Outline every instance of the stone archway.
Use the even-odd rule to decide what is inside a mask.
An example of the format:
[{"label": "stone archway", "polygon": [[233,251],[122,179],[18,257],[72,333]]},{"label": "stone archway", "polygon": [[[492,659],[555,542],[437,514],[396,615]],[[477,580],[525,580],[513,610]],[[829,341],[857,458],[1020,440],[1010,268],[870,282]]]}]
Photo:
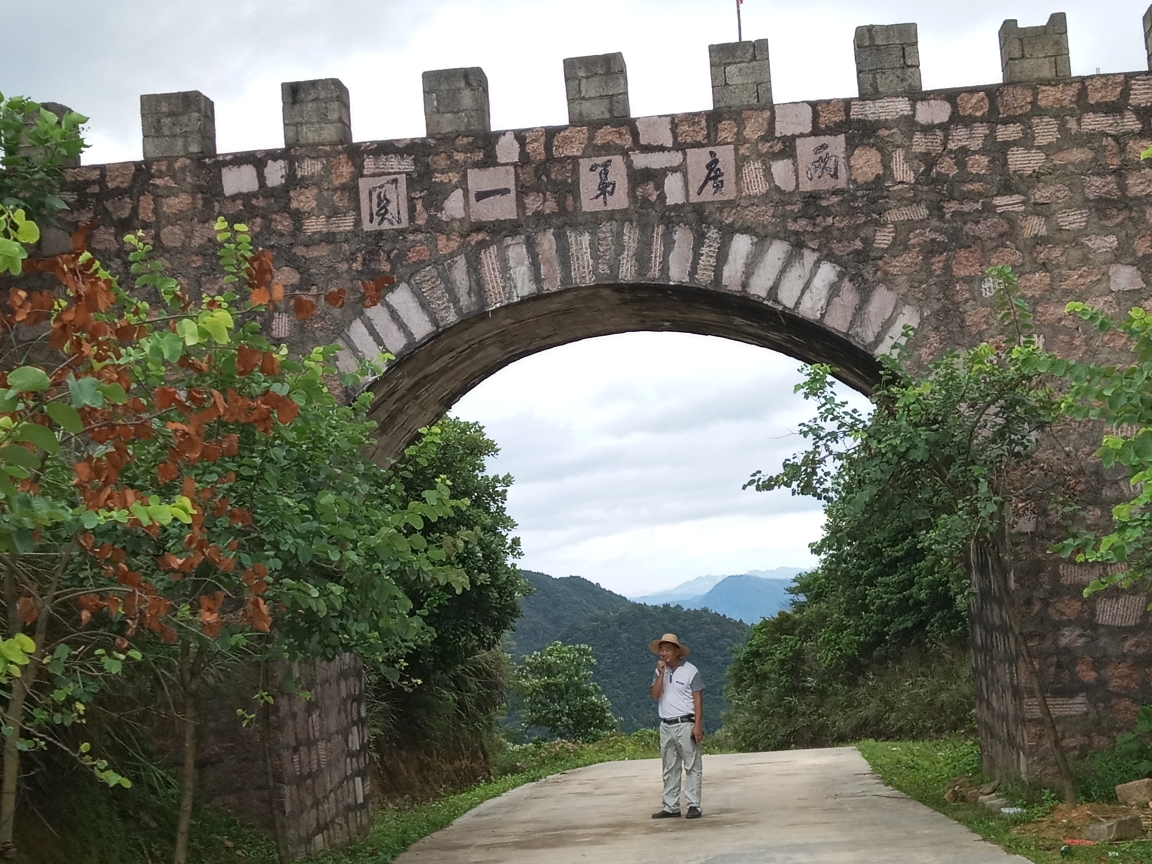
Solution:
[{"label": "stone archway", "polygon": [[377,396],[370,415],[381,425],[375,457],[384,462],[398,455],[418,429],[434,421],[468,390],[499,369],[527,355],[580,339],[639,330],[674,331],[721,336],[776,350],[809,363],[828,363],[851,386],[868,393],[879,374],[875,356],[889,350],[905,326],[919,322],[919,312],[883,285],[854,280],[839,266],[782,240],[732,231],[724,227],[608,220],[589,230],[547,231],[480,246],[443,263],[418,270],[390,290],[383,304],[367,309],[347,325],[340,363],[349,370],[388,351],[398,361],[370,387]]}]

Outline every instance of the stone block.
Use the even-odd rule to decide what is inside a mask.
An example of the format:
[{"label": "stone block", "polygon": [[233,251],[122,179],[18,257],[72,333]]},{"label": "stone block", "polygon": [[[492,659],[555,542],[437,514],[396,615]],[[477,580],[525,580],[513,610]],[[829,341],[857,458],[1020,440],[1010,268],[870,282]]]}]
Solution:
[{"label": "stone block", "polygon": [[194,155],[212,156],[216,154],[214,103],[197,90],[162,94],[148,94],[140,96],[144,159],[152,159]]},{"label": "stone block", "polygon": [[1115,786],[1115,791],[1117,799],[1120,803],[1141,806],[1152,802],[1152,779],[1146,778]]},{"label": "stone block", "polygon": [[488,82],[485,72],[477,66],[424,72],[422,77],[427,136],[431,137],[472,132],[486,132],[491,130]]},{"label": "stone block", "polygon": [[858,27],[855,36],[855,54],[859,92],[862,97],[877,96],[922,91],[918,44],[918,29],[916,23],[892,25],[875,25]]},{"label": "stone block", "polygon": [[564,59],[564,71],[570,123],[574,123],[612,119],[623,119],[630,116],[626,68],[623,55],[618,53]]},{"label": "stone block", "polygon": [[999,34],[1003,76],[1004,83],[1026,83],[1070,77],[1070,59],[1068,46],[1066,17],[1064,13],[1054,13],[1044,26],[1020,27],[1015,19],[1004,21]]},{"label": "stone block", "polygon": [[282,83],[282,110],[285,147],[351,144],[350,105],[348,90],[337,78]]},{"label": "stone block", "polygon": [[709,45],[709,52],[714,108],[747,107],[772,104],[771,75],[768,39]]},{"label": "stone block", "polygon": [[1152,70],[1152,6],[1150,6],[1143,16],[1144,33],[1145,39],[1146,51],[1149,63],[1149,69]]},{"label": "stone block", "polygon": [[1085,839],[1101,842],[1134,840],[1144,837],[1140,817],[1136,815],[1130,815],[1090,824],[1085,827]]}]

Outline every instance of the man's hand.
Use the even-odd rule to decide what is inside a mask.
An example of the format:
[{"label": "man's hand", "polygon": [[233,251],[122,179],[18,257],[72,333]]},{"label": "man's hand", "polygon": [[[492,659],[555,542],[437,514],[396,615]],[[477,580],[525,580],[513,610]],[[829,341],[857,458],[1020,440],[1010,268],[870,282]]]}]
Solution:
[{"label": "man's hand", "polygon": [[698,722],[694,724],[691,736],[694,742],[699,743],[704,739],[705,734],[701,724]]},{"label": "man's hand", "polygon": [[662,673],[666,671],[667,665],[663,659],[659,659],[657,663],[656,668],[658,672]]}]

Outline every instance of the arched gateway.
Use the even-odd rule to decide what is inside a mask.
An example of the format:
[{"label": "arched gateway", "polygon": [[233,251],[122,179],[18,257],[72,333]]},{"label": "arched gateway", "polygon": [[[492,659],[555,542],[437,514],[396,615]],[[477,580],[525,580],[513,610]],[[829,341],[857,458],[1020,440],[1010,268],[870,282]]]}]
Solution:
[{"label": "arched gateway", "polygon": [[[908,324],[919,325],[911,348],[923,360],[994,334],[995,313],[983,276],[987,265],[1013,264],[1048,347],[1076,357],[1105,351],[1062,314],[1068,300],[1086,300],[1110,312],[1147,302],[1152,271],[1152,173],[1139,158],[1152,141],[1152,77],[1144,73],[1071,78],[1063,14],[1043,26],[1000,29],[1005,84],[921,93],[915,25],[859,28],[855,41],[861,98],[773,105],[766,41],[710,46],[715,109],[670,116],[630,118],[624,62],[618,54],[564,61],[571,125],[491,133],[486,79],[479,68],[425,73],[428,138],[352,143],[347,90],[335,79],[284,84],[285,149],[216,155],[212,103],[197,92],[142,97],[145,161],[70,169],[71,218],[101,221],[91,246],[109,258],[123,233],[140,227],[192,289],[213,277],[213,220],[219,214],[248,222],[257,243],[275,252],[279,282],[320,294],[389,273],[398,279],[377,308],[332,310],[303,323],[284,312],[269,314],[268,331],[298,351],[338,340],[346,369],[387,350],[399,359],[373,386],[381,460],[397,455],[410,436],[485,376],[526,354],[581,338],[633,330],[677,330],[730,337],[836,366],[844,380],[865,391],[875,381],[876,361]],[[1015,525],[1025,560],[1013,577],[1032,646],[1048,677],[1054,714],[1071,751],[1105,746],[1152,696],[1144,598],[1117,592],[1081,598],[1093,569],[1065,564],[1044,552],[1058,528],[1040,515]],[[1045,757],[1036,711],[1021,689],[999,606],[986,580],[975,578],[973,638],[979,718],[987,768],[1001,775],[1033,772]],[[347,838],[347,824],[304,819],[296,844],[315,848]],[[339,765],[308,776],[354,811],[365,797],[346,790]],[[1084,487],[1087,501],[1106,502],[1122,492],[1089,470]],[[296,792],[297,811],[321,799]],[[292,752],[298,773],[308,736]]]}]

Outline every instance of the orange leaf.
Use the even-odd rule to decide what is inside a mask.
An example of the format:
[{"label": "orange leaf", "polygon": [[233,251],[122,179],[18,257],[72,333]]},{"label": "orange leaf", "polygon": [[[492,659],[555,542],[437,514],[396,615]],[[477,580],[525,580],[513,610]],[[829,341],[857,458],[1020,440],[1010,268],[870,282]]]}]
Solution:
[{"label": "orange leaf", "polygon": [[379,304],[381,300],[383,289],[394,284],[396,279],[392,276],[386,274],[373,281],[361,281],[361,285],[363,294],[363,304],[364,308],[368,308],[373,307]]},{"label": "orange leaf", "polygon": [[270,632],[272,620],[268,612],[266,603],[260,596],[250,596],[243,612],[242,619],[259,632]]},{"label": "orange leaf", "polygon": [[250,303],[255,306],[259,306],[266,305],[271,299],[271,295],[269,291],[266,287],[259,287],[251,292],[249,299]]},{"label": "orange leaf", "polygon": [[343,288],[330,290],[325,297],[326,302],[331,306],[335,308],[343,308],[347,291]]},{"label": "orange leaf", "polygon": [[163,411],[173,406],[180,400],[177,392],[174,388],[168,387],[158,387],[154,392],[154,397],[157,409]]},{"label": "orange leaf", "polygon": [[33,598],[29,596],[22,596],[17,600],[18,612],[20,617],[24,624],[31,624],[38,618],[39,612]]},{"label": "orange leaf", "polygon": [[255,370],[260,363],[263,352],[241,345],[237,348],[236,370],[238,375],[245,376]]},{"label": "orange leaf", "polygon": [[306,320],[312,316],[316,310],[315,302],[303,296],[296,296],[293,301],[294,312],[298,320]]},{"label": "orange leaf", "polygon": [[270,352],[264,352],[261,360],[260,367],[262,373],[268,375],[277,375],[279,372],[280,362],[277,356]]},{"label": "orange leaf", "polygon": [[179,468],[174,464],[170,462],[164,462],[159,465],[157,469],[157,476],[160,483],[162,484],[170,482],[179,476]]},{"label": "orange leaf", "polygon": [[277,418],[281,424],[286,425],[290,424],[299,414],[299,406],[294,400],[286,398],[277,409]]}]

